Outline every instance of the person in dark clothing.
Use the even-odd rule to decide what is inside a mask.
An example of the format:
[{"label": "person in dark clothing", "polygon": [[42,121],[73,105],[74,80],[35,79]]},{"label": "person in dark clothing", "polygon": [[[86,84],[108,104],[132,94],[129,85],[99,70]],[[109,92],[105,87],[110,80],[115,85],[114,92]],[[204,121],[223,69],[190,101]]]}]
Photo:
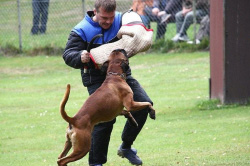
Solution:
[{"label": "person in dark clothing", "polygon": [[153,0],[133,0],[133,2],[131,8],[132,9],[139,14],[144,24],[147,28],[150,28],[150,20],[149,16],[145,13],[145,9],[146,7],[148,8],[152,8],[153,6]]},{"label": "person in dark clothing", "polygon": [[[206,15],[201,21],[200,26],[198,32],[196,36],[196,39],[195,44],[200,44],[202,40],[206,38],[209,39],[210,33],[210,20],[209,15]],[[194,44],[195,43],[191,40],[186,43],[190,44]]]},{"label": "person in dark clothing", "polygon": [[[98,34],[102,34],[103,37],[96,39],[93,44],[92,49],[102,45],[118,41],[117,34],[122,25],[122,14],[116,11],[116,0],[95,0],[95,7],[94,11],[88,11],[84,19],[71,30],[65,50],[63,54],[63,58],[66,64],[76,69],[80,69],[82,78],[83,85],[88,88],[89,96],[96,91],[101,85],[105,79],[106,74],[102,74],[100,70],[96,68],[95,64],[90,57],[90,53],[86,51],[91,39]],[[94,127],[92,134],[91,147],[89,154],[89,165],[94,166],[100,166],[107,162],[107,156],[110,137],[116,119],[109,122],[100,123]],[[127,158],[133,165],[142,165],[142,160],[137,155],[137,151],[131,147],[144,125],[148,115],[148,109],[133,112],[132,114],[139,126],[138,128],[131,126],[127,120],[122,135],[122,143],[118,150],[118,155]],[[130,68],[126,74],[126,81],[131,88],[134,94],[134,101],[147,101],[153,104],[153,103],[137,80],[132,77]]]},{"label": "person in dark clothing", "polygon": [[[184,0],[166,0],[166,3],[164,8],[161,12],[159,9],[159,8],[154,9],[154,12],[158,15],[156,16],[161,17],[161,23],[168,22],[174,23],[175,21],[175,14],[181,10],[182,8],[182,1]],[[160,6],[160,1],[162,0],[154,0],[155,4],[155,6]]]},{"label": "person in dark clothing", "polygon": [[31,30],[31,34],[34,35],[36,35],[40,33],[43,34],[46,32],[46,28],[47,24],[48,16],[49,0],[32,0],[33,16],[33,25]]},{"label": "person in dark clothing", "polygon": [[[172,38],[172,41],[176,42],[181,41],[189,41],[189,38],[187,34],[187,31],[190,26],[193,22],[194,17],[193,6],[193,0],[183,0],[183,9],[180,11],[175,15],[176,21],[176,30],[177,34]],[[196,19],[199,20],[200,20],[209,13],[209,0],[197,0],[195,8],[196,8]]]},{"label": "person in dark clothing", "polygon": [[149,21],[153,21],[157,22],[157,30],[156,39],[159,39],[164,38],[166,32],[167,24],[168,23],[170,22],[173,23],[175,22],[175,14],[179,11],[181,10],[182,4],[182,0],[154,0],[153,7],[148,7],[148,5],[145,9],[145,12],[147,15],[149,19]]}]

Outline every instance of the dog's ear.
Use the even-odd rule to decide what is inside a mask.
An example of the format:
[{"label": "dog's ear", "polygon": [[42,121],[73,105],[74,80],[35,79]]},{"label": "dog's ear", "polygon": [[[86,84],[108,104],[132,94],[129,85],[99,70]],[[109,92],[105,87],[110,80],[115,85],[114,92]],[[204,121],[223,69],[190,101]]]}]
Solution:
[{"label": "dog's ear", "polygon": [[107,71],[109,63],[107,60],[106,62],[104,62],[100,70],[101,70],[101,74],[104,75],[108,72]]},{"label": "dog's ear", "polygon": [[129,68],[129,62],[128,61],[124,61],[121,63],[121,67],[124,73],[126,73]]}]

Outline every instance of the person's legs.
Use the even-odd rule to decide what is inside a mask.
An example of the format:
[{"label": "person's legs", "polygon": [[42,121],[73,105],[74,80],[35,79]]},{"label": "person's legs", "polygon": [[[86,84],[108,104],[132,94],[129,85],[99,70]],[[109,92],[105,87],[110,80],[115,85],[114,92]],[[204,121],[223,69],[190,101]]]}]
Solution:
[{"label": "person's legs", "polygon": [[[109,122],[101,123],[100,123],[94,127],[93,132],[92,130],[91,149],[89,153],[89,164],[92,165],[99,164],[103,164],[107,162],[107,157],[108,149],[110,138],[111,133],[113,128],[113,124],[114,124],[116,120],[115,119]],[[101,85],[101,83],[100,83],[89,86],[88,89],[89,95],[90,95],[96,91]]]},{"label": "person's legs", "polygon": [[182,15],[182,11],[178,11],[180,12],[177,12],[175,16],[176,26],[176,34],[172,39],[172,41],[177,42],[178,41],[180,36],[181,36],[180,31],[183,24],[184,18],[183,13]]},{"label": "person's legs", "polygon": [[31,31],[32,34],[38,34],[39,28],[40,12],[39,4],[37,3],[39,3],[38,0],[33,0],[32,2],[33,18],[33,25]]},{"label": "person's legs", "polygon": [[196,18],[197,22],[201,22],[202,19],[207,15],[208,15],[208,14],[206,10],[198,9],[196,12]]},{"label": "person's legs", "polygon": [[150,22],[157,22],[157,30],[156,39],[164,38],[166,30],[166,24],[161,24],[161,19],[157,16],[152,14],[152,9],[154,8],[146,6],[144,10],[145,12],[145,16],[147,16],[149,23],[150,26]]},{"label": "person's legs", "polygon": [[184,18],[183,13],[182,15],[182,11],[181,11],[177,13],[176,13],[175,17],[176,23],[176,33],[179,33],[183,24]]},{"label": "person's legs", "polygon": [[165,37],[166,30],[167,24],[165,23],[161,23],[161,19],[158,19],[157,22],[157,29],[156,40],[159,39],[164,39]]},{"label": "person's legs", "polygon": [[[131,146],[140,132],[144,125],[146,121],[148,114],[148,108],[146,108],[140,111],[132,112],[131,113],[137,122],[138,124],[138,128],[131,126],[128,121],[126,122],[122,135],[122,142],[123,140],[122,148],[126,149],[127,148],[131,148]],[[134,93],[134,101],[146,102],[150,102],[152,105],[153,103],[146,93],[137,80],[130,76],[127,80],[128,85],[129,85]]]},{"label": "person's legs", "polygon": [[146,6],[144,10],[145,14],[145,16],[147,16],[150,21],[156,21],[156,16],[152,14],[152,9],[154,8],[147,6]]},{"label": "person's legs", "polygon": [[41,20],[40,33],[45,33],[46,31],[46,26],[48,18],[48,13],[49,1],[43,0],[45,1],[41,1],[40,3],[41,11]]},{"label": "person's legs", "polygon": [[92,130],[91,148],[90,152],[89,153],[89,164],[92,165],[99,164],[103,164],[107,162],[108,147],[109,145],[110,137],[113,127],[114,122],[115,124],[115,119],[109,122],[101,123],[100,123],[94,127],[93,132]]},{"label": "person's legs", "polygon": [[150,28],[150,21],[149,17],[145,15],[141,15],[141,18],[144,25],[148,28]]},{"label": "person's legs", "polygon": [[[91,149],[89,153],[89,164],[91,165],[98,164],[102,164],[106,163],[107,159],[108,147],[110,139],[110,137],[113,127],[114,122],[115,124],[115,118],[114,120],[109,122],[101,123],[95,126],[93,131],[92,134],[92,138]],[[128,121],[126,123],[122,134],[122,138],[123,144],[122,142],[121,148],[125,150],[126,151],[123,151],[127,153],[126,149],[130,150],[131,146],[144,125],[146,121],[148,114],[148,108],[142,110],[134,112],[131,112],[138,124],[138,128],[131,126]],[[133,77],[129,76],[127,80],[128,85],[130,86],[134,93],[134,100],[137,101],[147,101],[153,104],[152,102],[146,93],[140,85],[137,80],[136,81]],[[91,94],[95,92],[95,90],[101,86],[101,82],[100,84],[96,84],[88,87],[89,94]],[[132,158],[134,158],[132,162],[136,162],[139,160],[134,160],[135,155],[137,158],[136,153],[134,149],[130,151],[135,154],[133,154]]]},{"label": "person's legs", "polygon": [[[183,23],[183,24],[180,30],[180,34],[183,35],[187,35],[187,31],[191,24],[193,24],[194,18],[194,12],[192,11],[190,12],[188,12],[185,17]],[[202,17],[206,15],[206,12],[202,10],[197,10],[196,13],[196,18],[197,20],[201,20]]]},{"label": "person's legs", "polygon": [[[131,163],[135,165],[140,165],[142,164],[142,160],[137,156],[137,150],[132,148],[131,147],[136,138],[140,132],[146,121],[148,114],[149,109],[145,107],[145,109],[134,112],[131,112],[131,113],[138,124],[137,128],[130,125],[128,121],[126,122],[122,135],[122,143],[118,150],[118,154],[119,156],[127,158],[130,162]],[[140,85],[137,80],[136,80],[131,76],[130,75],[127,79],[128,84],[131,88],[134,94],[133,99],[135,100],[133,101],[147,102],[145,101],[152,103],[150,104],[154,104],[152,102],[146,93]]]},{"label": "person's legs", "polygon": [[193,22],[194,15],[193,11],[189,12],[185,15],[185,17],[183,23],[179,32],[181,35],[181,36],[186,35],[187,35],[187,31],[190,26]]},{"label": "person's legs", "polygon": [[196,36],[196,40],[197,38],[200,42],[203,38],[208,37],[209,37],[210,29],[209,30],[210,22],[209,17],[207,14],[201,21],[200,26],[198,32]]}]

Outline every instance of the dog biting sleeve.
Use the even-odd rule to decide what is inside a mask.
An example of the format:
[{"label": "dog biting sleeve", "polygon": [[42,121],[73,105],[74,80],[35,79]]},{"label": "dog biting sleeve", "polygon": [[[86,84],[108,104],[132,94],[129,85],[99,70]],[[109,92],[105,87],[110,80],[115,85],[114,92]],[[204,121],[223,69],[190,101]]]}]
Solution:
[{"label": "dog biting sleeve", "polygon": [[118,32],[117,36],[119,40],[115,42],[102,45],[96,48],[90,50],[91,56],[93,57],[91,57],[99,67],[106,61],[107,61],[110,54],[114,49],[124,49],[127,53],[129,58],[130,57],[131,57],[137,54],[137,53],[146,51],[150,48],[152,44],[153,30],[151,29],[147,29],[143,24],[140,17],[137,13],[133,12],[128,12],[123,15],[122,21],[122,25],[119,31]]}]

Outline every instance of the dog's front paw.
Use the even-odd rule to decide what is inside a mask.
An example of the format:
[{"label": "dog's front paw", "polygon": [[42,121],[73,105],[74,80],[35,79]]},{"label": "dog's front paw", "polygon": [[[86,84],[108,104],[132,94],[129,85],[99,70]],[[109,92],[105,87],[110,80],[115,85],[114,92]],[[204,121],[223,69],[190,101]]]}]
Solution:
[{"label": "dog's front paw", "polygon": [[156,119],[155,111],[151,105],[149,108],[149,117],[154,120]]}]

